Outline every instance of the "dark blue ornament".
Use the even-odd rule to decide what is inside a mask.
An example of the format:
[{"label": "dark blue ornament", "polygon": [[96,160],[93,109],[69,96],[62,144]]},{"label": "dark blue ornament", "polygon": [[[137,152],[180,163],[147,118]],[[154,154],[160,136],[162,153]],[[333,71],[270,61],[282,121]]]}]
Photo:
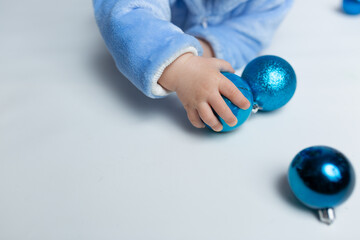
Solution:
[{"label": "dark blue ornament", "polygon": [[334,220],[335,216],[334,211],[332,208],[344,202],[351,194],[354,188],[355,182],[355,173],[351,164],[347,158],[342,153],[335,149],[324,146],[315,146],[304,149],[296,155],[291,164],[288,171],[288,179],[290,187],[295,196],[304,204],[311,208],[320,210],[320,220],[329,224]]},{"label": "dark blue ornament", "polygon": [[342,3],[343,11],[346,13],[351,15],[355,15],[360,14],[360,0],[343,0],[343,5]]},{"label": "dark blue ornament", "polygon": [[[240,77],[238,75],[226,72],[222,72],[222,74],[234,83],[235,85],[249,101],[251,105],[248,109],[244,110],[239,108],[230,101],[230,100],[223,96],[223,98],[226,103],[236,117],[238,122],[235,126],[231,127],[220,117],[218,116],[216,112],[214,112],[223,126],[223,128],[221,132],[226,132],[231,131],[237,128],[241,125],[247,120],[251,113],[253,105],[253,98],[251,90],[247,83]],[[210,127],[206,125],[207,127],[211,129]]]},{"label": "dark blue ornament", "polygon": [[290,64],[282,58],[275,56],[268,55],[259,57],[251,61],[245,68],[243,72],[242,77],[249,85],[252,90],[254,101],[254,106],[256,106],[263,111],[270,111],[275,110],[283,106],[291,99],[295,92],[296,86],[296,76],[294,71]]}]

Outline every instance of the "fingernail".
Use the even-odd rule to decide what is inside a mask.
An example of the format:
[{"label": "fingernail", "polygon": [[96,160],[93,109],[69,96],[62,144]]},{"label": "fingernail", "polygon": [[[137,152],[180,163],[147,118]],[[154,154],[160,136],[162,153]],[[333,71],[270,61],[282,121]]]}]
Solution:
[{"label": "fingernail", "polygon": [[228,125],[231,127],[235,126],[238,122],[238,120],[236,118],[235,121],[234,121]]},{"label": "fingernail", "polygon": [[214,131],[219,132],[224,128],[221,126],[216,129],[214,127]]},{"label": "fingernail", "polygon": [[251,105],[249,100],[246,100],[248,101],[244,104],[244,108],[242,109],[247,110],[250,106]]}]

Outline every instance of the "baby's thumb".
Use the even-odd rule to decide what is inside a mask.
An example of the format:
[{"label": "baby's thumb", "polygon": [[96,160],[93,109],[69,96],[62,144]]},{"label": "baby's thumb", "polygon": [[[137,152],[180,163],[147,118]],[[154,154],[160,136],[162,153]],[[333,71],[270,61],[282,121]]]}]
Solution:
[{"label": "baby's thumb", "polygon": [[221,59],[216,59],[216,63],[219,70],[223,72],[227,72],[234,73],[235,71],[229,62],[226,61]]}]

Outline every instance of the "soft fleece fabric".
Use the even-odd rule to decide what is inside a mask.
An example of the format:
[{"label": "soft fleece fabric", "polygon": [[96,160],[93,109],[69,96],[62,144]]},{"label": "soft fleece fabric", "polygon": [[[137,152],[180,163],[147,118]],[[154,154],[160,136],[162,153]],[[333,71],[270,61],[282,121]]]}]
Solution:
[{"label": "soft fleece fabric", "polygon": [[292,3],[292,0],[93,0],[94,9],[97,23],[107,46],[115,61],[118,69],[138,88],[145,94],[153,99],[165,96],[169,93],[157,83],[164,69],[183,53],[190,52],[196,55],[201,55],[203,50],[195,36],[207,40],[211,45],[217,58],[225,59],[236,69],[241,67],[254,57],[262,48],[268,44],[275,30],[281,22]]}]

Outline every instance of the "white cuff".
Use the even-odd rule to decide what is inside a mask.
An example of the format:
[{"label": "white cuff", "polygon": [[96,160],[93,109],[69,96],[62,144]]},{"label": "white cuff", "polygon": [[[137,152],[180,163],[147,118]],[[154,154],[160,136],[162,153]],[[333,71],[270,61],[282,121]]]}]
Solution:
[{"label": "white cuff", "polygon": [[191,46],[185,48],[180,50],[177,52],[163,63],[158,69],[156,73],[155,73],[151,82],[151,93],[156,96],[160,97],[165,96],[171,93],[172,92],[167,90],[157,83],[162,74],[166,67],[170,65],[173,62],[180,56],[184,54],[189,52],[194,54],[194,55],[198,56],[198,52],[196,48]]}]

